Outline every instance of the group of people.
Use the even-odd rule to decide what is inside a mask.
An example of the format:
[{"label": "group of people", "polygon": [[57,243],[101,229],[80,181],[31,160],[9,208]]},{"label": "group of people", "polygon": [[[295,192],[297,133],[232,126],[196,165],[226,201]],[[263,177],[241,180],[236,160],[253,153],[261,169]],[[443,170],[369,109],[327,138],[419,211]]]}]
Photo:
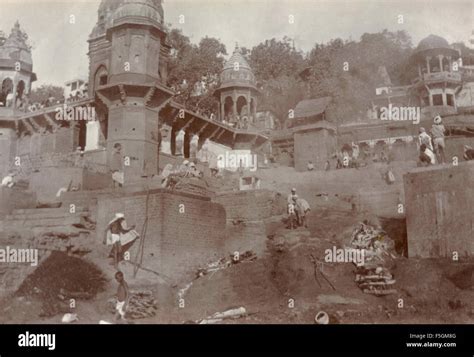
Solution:
[{"label": "group of people", "polygon": [[237,129],[249,129],[250,126],[253,122],[253,116],[243,115],[242,116],[237,114],[238,115],[226,115],[224,119],[222,121],[223,124],[233,127]]},{"label": "group of people", "polygon": [[300,226],[308,227],[307,223],[306,216],[310,211],[311,209],[308,203],[305,199],[299,197],[296,193],[296,188],[292,188],[290,193],[287,198],[287,204],[288,222],[287,229],[295,229]]},{"label": "group of people", "polygon": [[444,153],[445,147],[445,138],[446,130],[442,122],[442,118],[438,115],[434,118],[434,122],[431,129],[431,136],[427,133],[425,128],[421,127],[419,130],[418,142],[419,150],[419,159],[421,164],[425,166],[432,165],[439,163],[443,164],[446,162]]},{"label": "group of people", "polygon": [[173,189],[179,181],[180,178],[190,177],[199,178],[203,177],[202,171],[198,170],[195,163],[186,159],[182,163],[174,169],[172,164],[170,163],[165,166],[161,174],[162,180],[161,185],[165,188],[169,188]]},{"label": "group of people", "polygon": [[[336,162],[336,169],[349,168],[359,168],[359,159],[360,149],[358,144],[352,143],[351,147],[347,144],[342,147],[342,150],[338,150],[335,154]],[[330,170],[330,165],[329,160],[325,166],[325,170]]]}]

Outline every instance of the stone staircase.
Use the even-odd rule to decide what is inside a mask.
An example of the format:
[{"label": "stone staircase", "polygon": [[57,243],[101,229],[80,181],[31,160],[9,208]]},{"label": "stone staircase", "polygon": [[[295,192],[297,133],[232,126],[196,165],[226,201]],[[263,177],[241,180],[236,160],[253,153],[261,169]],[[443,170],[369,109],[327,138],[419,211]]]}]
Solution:
[{"label": "stone staircase", "polygon": [[18,231],[31,230],[35,233],[40,233],[48,231],[60,232],[64,231],[69,232],[75,228],[80,229],[85,229],[89,230],[94,229],[94,223],[89,214],[89,210],[83,207],[77,206],[74,213],[69,212],[69,205],[64,206],[57,208],[15,209],[12,213],[6,216],[3,221],[3,231],[9,232],[14,231]]}]

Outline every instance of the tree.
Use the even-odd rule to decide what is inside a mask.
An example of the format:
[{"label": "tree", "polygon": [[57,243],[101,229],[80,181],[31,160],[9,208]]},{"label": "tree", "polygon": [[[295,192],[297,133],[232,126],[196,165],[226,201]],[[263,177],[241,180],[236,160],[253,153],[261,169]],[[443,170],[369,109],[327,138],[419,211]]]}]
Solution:
[{"label": "tree", "polygon": [[277,40],[274,38],[261,43],[250,50],[246,48],[241,48],[241,53],[248,61],[255,75],[257,83],[262,93],[259,103],[259,108],[271,108],[276,114],[282,127],[288,117],[289,110],[294,108],[299,101],[304,98],[305,89],[298,77],[298,72],[304,67],[305,63],[303,53],[296,51],[290,38],[284,36],[283,40]]},{"label": "tree", "polygon": [[249,58],[249,63],[253,70],[255,75],[260,81],[264,81],[277,78],[281,76],[296,75],[304,64],[304,59],[303,54],[295,50],[292,43],[293,42],[289,37],[284,37],[283,40],[277,40],[274,38],[258,45],[251,50]]},{"label": "tree", "polygon": [[310,89],[311,97],[332,96],[333,100],[329,112],[333,114],[328,116],[328,120],[338,120],[342,122],[348,122],[365,115],[367,108],[371,106],[371,102],[377,85],[377,71],[379,66],[385,66],[394,85],[407,84],[414,76],[414,68],[410,66],[408,61],[412,52],[410,36],[404,31],[390,32],[384,29],[381,33],[370,34],[366,33],[362,35],[360,41],[344,41],[340,39],[334,39],[325,44],[315,44],[308,57],[308,63],[312,70],[308,80]]},{"label": "tree", "polygon": [[53,97],[58,100],[62,99],[64,95],[64,87],[57,86],[50,84],[44,84],[39,87],[32,90],[30,96],[30,103],[41,103],[51,97]]},{"label": "tree", "polygon": [[189,38],[183,34],[180,30],[174,29],[170,31],[169,41],[173,49],[170,56],[169,66],[168,85],[172,87],[177,93],[175,100],[194,110],[209,114],[217,109],[217,100],[212,97],[213,92],[218,83],[219,74],[223,68],[224,62],[224,55],[227,55],[225,45],[221,43],[218,39],[208,37],[202,38],[198,45],[191,44]]}]

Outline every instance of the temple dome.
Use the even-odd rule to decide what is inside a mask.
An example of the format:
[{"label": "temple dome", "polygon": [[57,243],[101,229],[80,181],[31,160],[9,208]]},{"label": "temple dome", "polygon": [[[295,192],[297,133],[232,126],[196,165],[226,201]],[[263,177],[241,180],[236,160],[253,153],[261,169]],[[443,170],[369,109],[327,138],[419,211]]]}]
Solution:
[{"label": "temple dome", "polygon": [[7,37],[2,45],[0,45],[0,60],[3,62],[10,62],[13,64],[18,61],[22,62],[22,63],[28,65],[23,69],[32,70],[32,58],[30,46],[27,43],[28,36],[25,32],[21,30],[19,22],[17,21],[11,31],[10,35]]},{"label": "temple dome", "polygon": [[95,38],[104,35],[109,27],[111,27],[115,21],[116,23],[127,18],[139,18],[151,20],[155,23],[163,24],[164,14],[161,0],[102,0],[99,6],[98,13],[98,21],[90,36],[91,38]]},{"label": "temple dome", "polygon": [[412,56],[411,57],[411,61],[420,62],[425,61],[427,56],[435,56],[439,55],[450,56],[454,59],[459,58],[459,53],[449,45],[448,41],[442,37],[435,35],[431,34],[425,38],[420,41]]},{"label": "temple dome", "polygon": [[[224,65],[224,67],[220,75],[220,85],[219,89],[231,87],[250,87],[255,88],[255,76],[251,68],[246,60],[242,54],[240,49],[237,45],[232,55]],[[238,71],[237,68],[237,63],[238,65]]]},{"label": "temple dome", "polygon": [[436,35],[430,34],[430,35],[420,41],[416,49],[416,51],[421,51],[433,49],[445,48],[449,49],[451,48],[449,45],[448,41],[442,37]]},{"label": "temple dome", "polygon": [[163,9],[161,4],[161,0],[122,0],[121,3],[114,12],[113,17],[112,15],[113,25],[122,22],[128,22],[138,20],[140,23],[144,20],[154,22],[159,24],[163,24]]}]

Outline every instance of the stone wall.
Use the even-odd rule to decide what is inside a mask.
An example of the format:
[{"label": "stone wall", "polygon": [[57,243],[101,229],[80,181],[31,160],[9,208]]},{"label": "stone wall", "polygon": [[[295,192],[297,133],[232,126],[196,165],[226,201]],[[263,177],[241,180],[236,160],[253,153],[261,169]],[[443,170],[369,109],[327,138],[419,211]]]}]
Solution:
[{"label": "stone wall", "polygon": [[[212,202],[207,198],[181,193],[170,193],[159,189],[149,191],[147,204],[147,193],[143,192],[126,194],[118,192],[98,198],[97,240],[102,241],[107,225],[117,212],[124,213],[129,226],[135,225],[138,233],[144,236],[144,251],[142,265],[147,268],[168,276],[171,280],[176,281],[197,268],[222,257],[224,252],[224,235],[226,216],[224,208],[220,205]],[[131,260],[136,261],[139,244],[131,248]]]},{"label": "stone wall", "polygon": [[445,257],[452,258],[454,251],[461,257],[474,256],[474,217],[472,213],[474,208],[474,189],[471,184],[474,179],[474,162],[462,162],[458,166],[446,165],[415,169],[404,176],[404,182],[408,244],[408,257]]},{"label": "stone wall", "polygon": [[15,188],[0,187],[0,216],[5,216],[3,215],[9,214],[15,209],[32,208],[36,208],[36,195],[34,192],[30,192]]},{"label": "stone wall", "polygon": [[266,242],[267,236],[265,220],[274,215],[278,215],[284,213],[286,208],[285,200],[274,192],[269,190],[257,190],[253,191],[245,191],[221,194],[214,197],[213,201],[220,203],[224,206],[227,214],[227,221],[225,247],[226,254],[231,254],[237,251],[241,253],[250,250],[259,256],[263,255],[266,249]]},{"label": "stone wall", "polygon": [[262,220],[271,216],[272,214],[274,199],[274,193],[268,190],[256,190],[254,191],[244,191],[228,193],[216,195],[213,199],[213,201],[221,204],[225,207],[228,221],[241,220],[255,221]]},{"label": "stone wall", "polygon": [[90,190],[105,188],[111,186],[111,176],[108,174],[103,174],[90,172],[83,168],[73,167],[56,167],[43,167],[31,174],[29,182],[29,189],[34,192],[36,192],[38,201],[42,203],[47,203],[57,201],[56,196],[57,193],[60,188],[67,188],[71,183],[71,187],[76,187],[81,189]]},{"label": "stone wall", "polygon": [[308,161],[312,161],[316,170],[323,170],[325,162],[330,159],[331,154],[335,151],[335,139],[333,135],[325,129],[320,130],[317,130],[301,132],[296,132],[294,135],[294,163],[296,171],[306,171],[307,167]]}]

